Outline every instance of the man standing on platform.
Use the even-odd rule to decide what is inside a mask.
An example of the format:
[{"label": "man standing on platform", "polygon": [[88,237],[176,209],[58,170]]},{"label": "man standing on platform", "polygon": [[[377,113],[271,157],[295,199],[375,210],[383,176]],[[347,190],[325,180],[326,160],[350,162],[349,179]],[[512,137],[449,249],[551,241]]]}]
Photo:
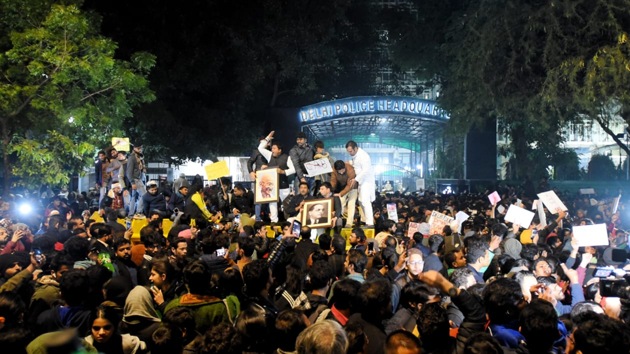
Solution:
[{"label": "man standing on platform", "polygon": [[358,182],[358,198],[360,205],[364,212],[365,216],[365,222],[368,227],[373,227],[374,221],[372,203],[375,199],[375,178],[370,156],[366,151],[358,147],[356,142],[351,140],[346,143],[346,149],[352,158],[352,164],[356,174],[355,181]]},{"label": "man standing on platform", "polygon": [[[279,202],[281,203],[290,193],[290,185],[288,176],[295,173],[294,165],[288,155],[283,153],[281,144],[277,142],[270,143],[273,138],[274,132],[273,130],[264,140],[261,140],[259,145],[258,150],[268,162],[267,168],[274,168],[277,170],[279,178]],[[278,223],[278,202],[273,202],[269,204],[271,222]],[[271,150],[267,150],[267,146],[271,143],[271,146]]]}]

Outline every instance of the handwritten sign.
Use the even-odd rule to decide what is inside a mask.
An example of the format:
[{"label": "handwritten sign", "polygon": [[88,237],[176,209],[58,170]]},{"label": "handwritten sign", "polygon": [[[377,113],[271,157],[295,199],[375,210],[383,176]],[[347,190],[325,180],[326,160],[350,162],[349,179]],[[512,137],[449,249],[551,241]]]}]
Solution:
[{"label": "handwritten sign", "polygon": [[429,231],[429,235],[438,234],[442,234],[443,230],[445,226],[450,225],[451,222],[455,220],[455,219],[449,216],[443,214],[433,210],[431,216],[429,220],[430,229]]},{"label": "handwritten sign", "polygon": [[407,233],[407,237],[412,238],[413,236],[416,232],[420,232],[420,223],[413,222],[409,222]]},{"label": "handwritten sign", "polygon": [[332,173],[332,167],[328,158],[319,159],[304,163],[304,165],[308,173],[308,177],[312,177],[328,173]]},{"label": "handwritten sign", "polygon": [[549,191],[537,194],[540,199],[544,204],[547,208],[547,209],[553,213],[557,213],[557,210],[560,209],[566,212],[568,209],[559,198],[553,190]]},{"label": "handwritten sign", "polygon": [[394,203],[387,203],[387,207],[388,219],[394,221],[394,222],[398,222],[398,218],[396,204]]},{"label": "handwritten sign", "polygon": [[208,180],[212,180],[220,178],[226,176],[231,175],[226,161],[219,161],[212,164],[204,166]]},{"label": "handwritten sign", "polygon": [[501,198],[497,191],[495,191],[489,195],[488,198],[491,204],[492,205],[496,205],[499,201],[500,203]]},{"label": "handwritten sign", "polygon": [[124,151],[128,152],[130,149],[130,145],[129,138],[113,137],[111,141],[112,141],[112,146],[118,151]]},{"label": "handwritten sign", "polygon": [[535,214],[532,212],[519,207],[515,205],[510,205],[510,206],[505,217],[505,221],[511,222],[519,225],[525,228],[528,228]]},{"label": "handwritten sign", "polygon": [[573,236],[577,239],[579,247],[588,246],[605,246],[609,245],[608,232],[607,234],[606,224],[595,224],[595,225],[573,226]]}]

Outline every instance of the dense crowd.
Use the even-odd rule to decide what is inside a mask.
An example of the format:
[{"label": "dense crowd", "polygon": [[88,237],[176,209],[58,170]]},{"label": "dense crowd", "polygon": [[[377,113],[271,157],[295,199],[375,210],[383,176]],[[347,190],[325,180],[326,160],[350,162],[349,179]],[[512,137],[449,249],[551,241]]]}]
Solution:
[{"label": "dense crowd", "polygon": [[[482,193],[437,194],[431,191],[403,192],[377,191],[360,159],[369,162],[369,156],[352,141],[347,144],[350,161],[334,160],[317,141],[312,148],[302,134],[287,155],[269,133],[251,155],[249,166],[255,180],[258,171],[274,167],[278,174],[278,199],[265,203],[255,203],[256,188],[223,178],[211,185],[182,175],[171,183],[145,182],[141,143],[136,142],[129,157],[111,148],[101,153],[96,164],[97,186],[91,193],[39,193],[32,203],[42,203],[29,218],[19,212],[22,201],[17,196],[2,201],[0,212],[0,348],[7,353],[374,353],[626,353],[630,351],[630,294],[625,276],[628,247],[623,200],[612,195],[585,196],[557,191],[569,211],[542,209],[527,226],[505,221],[506,212],[513,204],[530,211],[538,193],[551,188],[543,182],[537,188],[529,181],[520,186],[499,185]],[[572,227],[604,223],[608,236],[609,246],[580,246]],[[318,211],[304,206],[319,199],[332,200],[328,219],[319,215],[312,225],[327,224],[317,228],[297,222]],[[333,172],[316,176],[307,175],[304,162],[328,158]],[[436,231],[433,222],[436,213],[454,219]],[[135,234],[130,224],[139,219],[147,224]],[[501,200],[492,204],[487,196],[496,190]],[[455,218],[464,211],[466,219]]]}]

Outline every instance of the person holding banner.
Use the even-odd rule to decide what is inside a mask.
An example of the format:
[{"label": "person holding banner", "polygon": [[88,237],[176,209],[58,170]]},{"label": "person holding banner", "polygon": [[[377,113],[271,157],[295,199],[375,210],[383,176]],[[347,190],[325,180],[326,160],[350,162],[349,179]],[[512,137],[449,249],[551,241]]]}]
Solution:
[{"label": "person holding banner", "polygon": [[355,181],[358,182],[358,199],[364,214],[365,220],[364,220],[367,227],[374,227],[374,215],[372,205],[372,203],[375,199],[375,190],[376,186],[375,181],[374,171],[369,154],[364,150],[358,147],[356,142],[351,140],[346,143],[346,150],[352,158],[352,166],[354,167],[356,174]]},{"label": "person holding banner", "polygon": [[[275,168],[278,172],[280,185],[279,188],[279,201],[280,203],[290,194],[290,184],[288,176],[293,175],[296,171],[293,163],[291,159],[288,155],[283,153],[281,144],[277,142],[270,143],[275,132],[271,131],[264,140],[261,140],[259,145],[258,150],[268,162],[267,168]],[[269,204],[271,222],[276,223],[278,222],[278,202],[273,202]],[[271,143],[271,150],[267,150],[267,146]]]}]

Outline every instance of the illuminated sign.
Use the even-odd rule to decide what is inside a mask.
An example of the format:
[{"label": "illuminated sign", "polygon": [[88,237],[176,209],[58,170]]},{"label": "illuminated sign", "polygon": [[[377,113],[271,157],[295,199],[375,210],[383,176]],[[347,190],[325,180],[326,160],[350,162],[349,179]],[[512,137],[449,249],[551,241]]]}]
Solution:
[{"label": "illuminated sign", "polygon": [[387,96],[369,96],[367,97],[355,97],[323,102],[308,106],[303,107],[299,112],[299,118],[302,123],[312,123],[320,120],[358,116],[371,115],[399,115],[414,116],[445,121],[450,118],[449,114],[438,106],[435,101],[409,97]]}]

